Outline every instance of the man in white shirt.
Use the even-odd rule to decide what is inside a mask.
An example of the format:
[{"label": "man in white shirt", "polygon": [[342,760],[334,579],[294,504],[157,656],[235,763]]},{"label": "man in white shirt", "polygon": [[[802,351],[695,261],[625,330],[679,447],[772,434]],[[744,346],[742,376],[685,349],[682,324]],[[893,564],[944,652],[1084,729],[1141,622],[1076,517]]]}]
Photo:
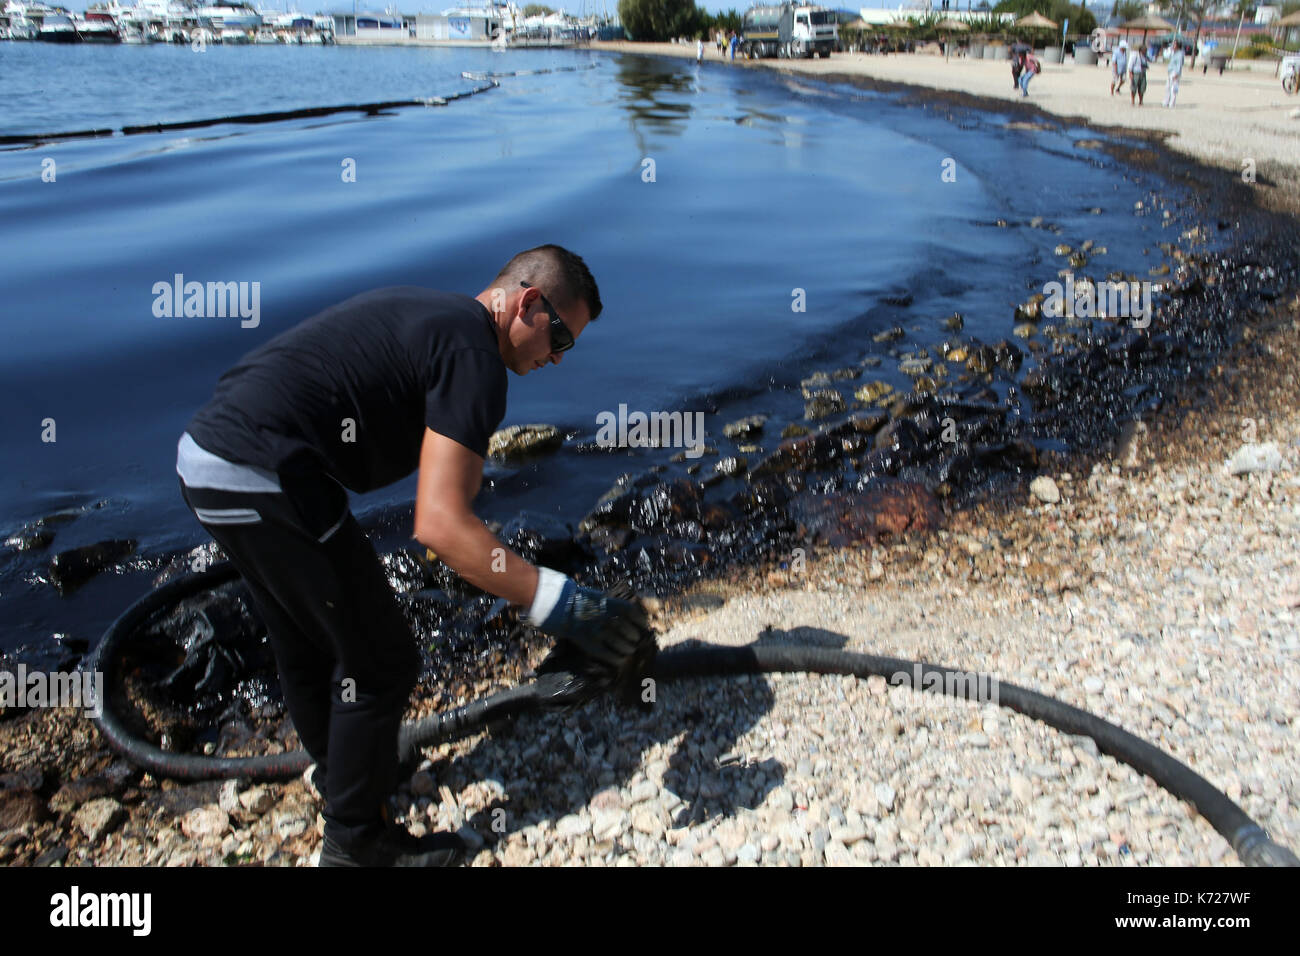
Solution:
[{"label": "man in white shirt", "polygon": [[1176,41],[1168,60],[1167,89],[1163,105],[1170,108],[1174,107],[1179,89],[1179,83],[1185,60],[1185,55],[1181,41]]},{"label": "man in white shirt", "polygon": [[1128,68],[1128,49],[1126,41],[1121,40],[1112,55],[1112,72],[1111,95],[1122,89]]}]

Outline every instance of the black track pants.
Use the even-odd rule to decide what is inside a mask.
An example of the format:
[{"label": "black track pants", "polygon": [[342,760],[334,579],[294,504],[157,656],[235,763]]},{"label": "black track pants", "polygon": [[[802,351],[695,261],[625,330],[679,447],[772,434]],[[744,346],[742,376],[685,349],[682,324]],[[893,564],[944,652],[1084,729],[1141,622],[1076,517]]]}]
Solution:
[{"label": "black track pants", "polygon": [[380,831],[382,806],[397,785],[397,734],[421,661],[411,631],[401,613],[376,552],[350,512],[345,491],[333,479],[325,476],[283,482],[284,493],[247,493],[180,486],[185,501],[240,572],[267,627],[288,712],[307,752],[326,773],[326,824],[333,837],[344,845]]}]

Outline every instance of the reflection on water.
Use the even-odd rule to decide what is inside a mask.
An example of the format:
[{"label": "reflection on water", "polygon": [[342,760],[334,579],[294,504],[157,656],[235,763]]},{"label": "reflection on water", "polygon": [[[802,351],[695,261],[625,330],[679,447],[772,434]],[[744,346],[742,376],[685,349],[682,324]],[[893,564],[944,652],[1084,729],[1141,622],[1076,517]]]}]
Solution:
[{"label": "reflection on water", "polygon": [[644,57],[623,57],[616,74],[620,89],[621,106],[629,113],[634,129],[644,127],[680,136],[693,109],[689,97],[696,92],[694,75],[674,69],[665,69],[663,63]]},{"label": "reflection on water", "polygon": [[780,124],[786,122],[786,117],[740,104],[744,114],[736,118],[736,124],[743,126],[754,126],[759,125],[759,120],[774,124]]}]

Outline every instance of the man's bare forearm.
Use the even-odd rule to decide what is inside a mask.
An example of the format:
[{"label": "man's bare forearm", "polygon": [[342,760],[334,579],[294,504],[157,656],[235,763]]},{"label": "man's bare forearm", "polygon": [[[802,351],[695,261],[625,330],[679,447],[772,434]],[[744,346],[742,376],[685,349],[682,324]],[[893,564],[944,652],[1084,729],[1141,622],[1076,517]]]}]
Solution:
[{"label": "man's bare forearm", "polygon": [[415,536],[418,541],[435,552],[439,559],[470,584],[526,608],[531,604],[537,588],[538,572],[536,567],[505,546],[472,514],[460,516],[443,515],[436,520],[434,530]]}]

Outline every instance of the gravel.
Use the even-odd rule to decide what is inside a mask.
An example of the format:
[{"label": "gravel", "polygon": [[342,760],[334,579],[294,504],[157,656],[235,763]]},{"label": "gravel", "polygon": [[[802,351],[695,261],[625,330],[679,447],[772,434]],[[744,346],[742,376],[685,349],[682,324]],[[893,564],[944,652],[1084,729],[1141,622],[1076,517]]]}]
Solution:
[{"label": "gravel", "polygon": [[[1232,388],[1231,370],[1210,384],[1210,404],[1153,418],[1123,461],[1048,468],[1060,501],[1046,508],[1026,491],[951,514],[943,531],[810,556],[804,572],[756,568],[706,586],[722,601],[668,602],[657,611],[664,647],[690,642],[819,644],[956,666],[1040,691],[1096,713],[1161,747],[1221,788],[1283,845],[1300,849],[1300,621],[1300,416],[1295,409],[1297,350],[1295,321],[1256,343],[1247,389]],[[665,684],[651,713],[620,709],[607,699],[565,715],[530,715],[463,741],[426,750],[424,765],[399,788],[394,809],[413,830],[472,833],[472,865],[795,865],[1238,865],[1230,847],[1193,808],[1082,739],[998,707],[845,676],[776,674]],[[191,789],[201,805],[170,816],[158,810],[166,787],[148,777],[85,801],[78,810],[0,831],[0,862],[132,865],[313,864],[320,846],[320,803],[304,782]],[[67,754],[96,752],[85,722],[50,710],[0,726],[5,772],[54,771]],[[1281,456],[1276,469],[1232,475],[1223,464],[1240,449],[1246,417]]]}]

